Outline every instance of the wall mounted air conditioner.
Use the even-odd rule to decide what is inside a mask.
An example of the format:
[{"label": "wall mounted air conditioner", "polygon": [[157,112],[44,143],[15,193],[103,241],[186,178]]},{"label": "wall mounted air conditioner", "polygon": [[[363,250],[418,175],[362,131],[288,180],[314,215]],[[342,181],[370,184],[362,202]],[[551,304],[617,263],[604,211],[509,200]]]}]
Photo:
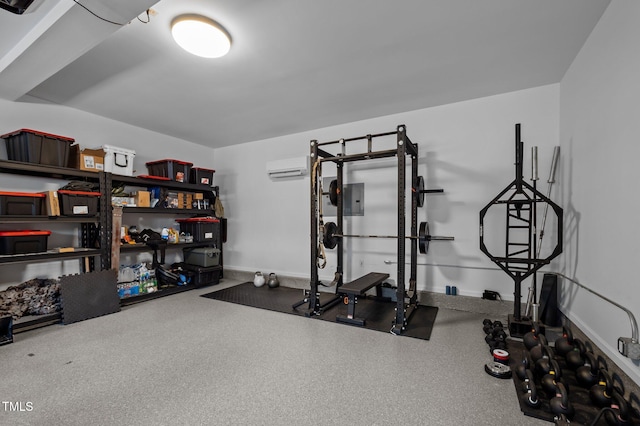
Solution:
[{"label": "wall mounted air conditioner", "polygon": [[266,164],[266,169],[269,177],[273,179],[307,175],[309,164],[308,156],[303,157],[299,157],[279,160],[271,161]]}]

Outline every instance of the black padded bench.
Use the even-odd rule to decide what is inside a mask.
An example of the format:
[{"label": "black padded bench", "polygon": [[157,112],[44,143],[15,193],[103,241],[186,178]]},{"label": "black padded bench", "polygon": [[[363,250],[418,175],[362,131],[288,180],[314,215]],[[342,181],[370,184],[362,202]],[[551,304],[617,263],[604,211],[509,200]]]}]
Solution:
[{"label": "black padded bench", "polygon": [[383,281],[389,277],[389,274],[383,273],[371,272],[364,276],[343,285],[339,288],[339,292],[346,294],[346,297],[348,301],[347,316],[339,315],[336,317],[336,321],[362,326],[365,326],[365,319],[355,317],[355,306],[357,302],[357,298],[373,287],[381,285]]}]

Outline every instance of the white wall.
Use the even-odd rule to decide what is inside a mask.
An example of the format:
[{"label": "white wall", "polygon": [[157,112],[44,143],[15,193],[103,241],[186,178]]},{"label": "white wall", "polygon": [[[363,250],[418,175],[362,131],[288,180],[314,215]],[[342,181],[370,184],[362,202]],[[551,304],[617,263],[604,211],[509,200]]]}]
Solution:
[{"label": "white wall", "polygon": [[[82,148],[92,148],[107,144],[135,150],[134,175],[147,173],[145,163],[150,161],[170,158],[193,162],[195,166],[215,169],[213,161],[213,151],[209,148],[157,133],[73,109],[54,105],[5,101],[0,99],[0,135],[24,128],[33,129],[74,138]],[[36,277],[78,273],[79,261],[74,261],[0,265],[0,274],[4,277],[0,282],[0,291],[10,284],[15,284]],[[21,177],[16,175],[0,174],[0,190],[42,191],[48,189],[57,189],[66,183],[65,181]],[[21,224],[24,229],[37,229],[45,226],[54,232],[49,240],[49,247],[77,244],[77,235],[72,226],[47,223]],[[139,226],[155,227],[162,219],[141,221],[136,217],[125,216],[124,221],[135,222]],[[152,256],[144,254],[139,257],[127,256],[122,258],[122,262],[150,261]],[[6,147],[4,141],[0,145],[0,158],[6,159]],[[167,226],[173,226],[173,216],[170,215],[163,219]],[[14,225],[3,224],[0,229],[15,229]],[[168,255],[167,261],[173,261]]]},{"label": "white wall", "polygon": [[[640,145],[638,137],[640,57],[637,52],[640,38],[640,2],[629,0],[616,0],[611,3],[561,82],[561,121],[560,139],[565,158],[562,168],[562,201],[566,214],[565,274],[631,310],[636,317],[640,317],[640,293],[636,267],[639,260],[640,227],[638,223],[640,200],[636,187],[640,177]],[[640,383],[639,363],[617,355],[617,337],[631,337],[629,321],[625,313],[612,305],[568,283],[563,283],[563,311],[608,353],[636,382]]]},{"label": "white wall", "polygon": [[[514,125],[522,122],[522,137],[525,143],[525,178],[530,176],[529,150],[532,145],[539,145],[540,175],[547,176],[554,145],[558,145],[559,89],[557,84],[326,128],[293,135],[222,148],[215,150],[216,183],[220,185],[229,227],[228,241],[225,246],[225,267],[251,271],[273,272],[306,278],[310,276],[310,242],[309,177],[274,182],[267,177],[264,164],[272,160],[309,155],[309,140],[327,141],[395,130],[398,124],[406,124],[409,138],[420,146],[419,173],[425,177],[427,188],[444,188],[445,194],[426,196],[426,208],[419,209],[419,221],[429,220],[432,235],[454,235],[455,242],[433,242],[428,255],[419,257],[418,285],[419,290],[443,292],[446,285],[456,285],[460,294],[479,296],[485,288],[499,291],[505,299],[513,299],[513,281],[502,271],[482,269],[496,267],[479,249],[479,211],[514,179]],[[345,166],[347,182],[365,182],[365,217],[345,218],[345,233],[392,234],[397,233],[396,216],[397,159],[352,163]],[[389,273],[392,279],[396,277],[396,265],[384,265],[384,260],[396,260],[396,244],[394,240],[351,240],[346,245],[351,255],[345,272],[348,280],[372,271]],[[327,268],[320,275],[329,282],[335,268],[335,255],[330,255]],[[323,176],[335,176],[335,172],[325,167]],[[540,187],[546,191],[546,177]]]}]

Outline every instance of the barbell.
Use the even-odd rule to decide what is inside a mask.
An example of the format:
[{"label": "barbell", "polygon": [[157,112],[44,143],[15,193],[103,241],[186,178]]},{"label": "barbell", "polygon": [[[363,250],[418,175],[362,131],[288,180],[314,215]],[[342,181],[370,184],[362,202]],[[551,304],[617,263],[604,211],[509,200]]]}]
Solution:
[{"label": "barbell", "polygon": [[[398,239],[401,237],[390,235],[370,235],[348,234],[339,234],[337,225],[333,222],[327,222],[323,228],[323,246],[328,249],[333,249],[337,246],[339,238],[383,238]],[[406,239],[417,239],[419,244],[419,252],[423,254],[428,254],[429,243],[432,241],[453,241],[455,237],[449,236],[434,236],[430,235],[428,222],[421,222],[419,225],[419,235],[415,236],[405,236]]]},{"label": "barbell", "polygon": [[[412,187],[412,191],[413,195],[416,199],[417,207],[424,207],[424,194],[433,193],[440,193],[444,192],[443,189],[424,189],[424,178],[418,175]],[[331,205],[337,206],[338,202],[338,195],[340,192],[336,179],[334,179],[330,182],[330,186],[328,194]]]}]

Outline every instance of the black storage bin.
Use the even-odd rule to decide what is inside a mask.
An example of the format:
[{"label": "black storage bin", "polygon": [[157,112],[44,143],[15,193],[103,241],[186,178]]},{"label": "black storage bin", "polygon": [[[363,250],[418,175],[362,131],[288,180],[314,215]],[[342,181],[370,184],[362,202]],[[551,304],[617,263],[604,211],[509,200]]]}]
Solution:
[{"label": "black storage bin", "polygon": [[0,231],[0,255],[9,255],[33,253],[43,252],[47,251],[47,243],[48,237],[51,233],[50,231],[32,230],[17,230],[13,231]]},{"label": "black storage bin", "polygon": [[62,190],[58,191],[60,206],[60,213],[64,216],[95,216],[98,212],[98,203],[101,193],[97,192]]},{"label": "black storage bin", "polygon": [[0,216],[15,215],[19,215],[34,216],[42,214],[42,203],[46,197],[46,195],[42,193],[7,192],[0,191]]},{"label": "black storage bin", "polygon": [[193,242],[203,242],[212,241],[217,242],[220,230],[220,220],[212,217],[195,217],[197,218],[181,219],[176,219],[180,226],[180,233],[187,233],[193,236]]},{"label": "black storage bin", "polygon": [[37,131],[29,129],[22,129],[0,136],[0,137],[6,140],[7,154],[9,160],[61,167],[67,167],[69,162],[70,152],[70,146],[74,143],[75,139]]},{"label": "black storage bin", "polygon": [[181,263],[180,266],[184,269],[193,272],[192,283],[197,287],[218,284],[220,280],[221,272],[221,266],[203,267]]},{"label": "black storage bin", "polygon": [[149,175],[153,176],[166,177],[175,181],[188,183],[190,178],[190,171],[193,163],[170,159],[160,160],[146,163]]},{"label": "black storage bin", "polygon": [[190,183],[211,186],[215,170],[203,168],[193,167],[192,169],[191,167]]}]

